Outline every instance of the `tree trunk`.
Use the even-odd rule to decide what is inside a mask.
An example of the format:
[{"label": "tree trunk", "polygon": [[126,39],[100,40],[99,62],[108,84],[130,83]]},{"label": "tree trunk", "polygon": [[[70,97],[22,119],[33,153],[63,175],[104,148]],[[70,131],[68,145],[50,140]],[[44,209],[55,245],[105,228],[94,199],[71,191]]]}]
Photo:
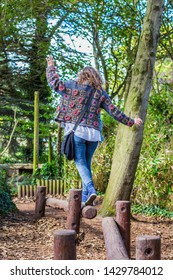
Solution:
[{"label": "tree trunk", "polygon": [[62,128],[60,123],[58,123],[58,127],[57,142],[57,158],[58,174],[57,172],[58,177],[60,177],[61,179],[63,172],[63,157],[61,152],[62,136]]},{"label": "tree trunk", "polygon": [[48,163],[51,164],[53,159],[53,154],[52,143],[52,139],[51,135],[49,135],[48,140]]},{"label": "tree trunk", "polygon": [[38,166],[39,152],[39,92],[35,92],[34,99],[34,133],[33,154],[33,175],[36,171]]},{"label": "tree trunk", "polygon": [[[146,14],[144,20],[142,31],[135,62],[133,67],[131,83],[124,110],[126,114],[132,117],[141,117],[144,123],[146,117],[148,101],[152,83],[153,70],[155,61],[159,34],[163,9],[164,0],[148,0]],[[120,124],[118,128],[117,135],[115,142],[115,146],[109,182],[103,202],[101,212],[104,217],[115,213],[115,204],[117,200],[130,200],[131,191],[132,189],[142,144],[144,126],[139,127],[133,126],[132,128],[126,127]]]}]

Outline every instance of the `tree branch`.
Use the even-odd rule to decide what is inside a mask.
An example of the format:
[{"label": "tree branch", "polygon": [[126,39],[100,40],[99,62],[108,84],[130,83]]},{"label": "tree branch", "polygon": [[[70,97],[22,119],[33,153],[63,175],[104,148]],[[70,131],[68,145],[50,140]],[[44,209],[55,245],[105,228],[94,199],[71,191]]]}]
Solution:
[{"label": "tree branch", "polygon": [[13,136],[18,123],[16,116],[16,108],[14,111],[14,126],[11,134],[8,142],[6,147],[5,148],[0,154],[1,157],[8,149],[11,143],[12,139]]}]

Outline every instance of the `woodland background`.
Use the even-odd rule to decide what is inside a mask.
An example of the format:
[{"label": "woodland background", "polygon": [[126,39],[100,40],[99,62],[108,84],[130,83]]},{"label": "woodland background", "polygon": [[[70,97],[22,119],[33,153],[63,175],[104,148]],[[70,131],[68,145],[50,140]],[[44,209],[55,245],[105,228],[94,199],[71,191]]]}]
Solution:
[{"label": "woodland background", "polygon": [[[50,90],[47,84],[45,73],[47,55],[53,54],[60,76],[66,79],[72,78],[84,66],[92,64],[101,72],[106,82],[104,87],[116,105],[123,110],[128,92],[132,70],[136,55],[147,2],[142,0],[136,1],[128,0],[124,1],[108,0],[79,1],[19,0],[2,0],[0,4],[0,13],[1,17],[0,26],[0,160],[0,197],[6,196],[6,203],[9,191],[12,196],[16,191],[16,185],[20,178],[12,178],[9,182],[5,169],[1,166],[13,163],[28,163],[33,161],[34,103],[34,92],[39,91],[39,163],[43,163],[42,169],[31,176],[24,174],[19,180],[26,183],[33,182],[37,178],[60,178],[72,181],[71,187],[78,185],[79,176],[73,162],[66,161],[60,154],[59,150],[62,137],[62,131],[58,124],[54,122],[54,118],[58,101],[58,96]],[[138,212],[153,213],[157,212],[161,215],[172,215],[173,209],[173,93],[173,2],[170,0],[165,3],[154,74],[145,125],[143,143],[131,197],[134,211]],[[104,194],[109,178],[116,134],[118,124],[102,111],[104,141],[100,145],[93,160],[93,171],[95,184],[100,195]]]}]

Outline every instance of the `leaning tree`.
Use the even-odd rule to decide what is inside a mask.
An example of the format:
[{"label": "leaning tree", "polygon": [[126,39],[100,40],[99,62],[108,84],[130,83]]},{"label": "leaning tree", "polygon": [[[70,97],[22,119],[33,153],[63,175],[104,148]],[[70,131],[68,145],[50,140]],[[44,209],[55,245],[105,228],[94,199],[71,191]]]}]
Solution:
[{"label": "leaning tree", "polygon": [[[144,20],[137,53],[134,65],[133,65],[131,82],[124,110],[126,114],[132,117],[141,117],[144,124],[147,112],[148,101],[152,83],[153,71],[155,62],[160,29],[163,10],[164,0],[148,0],[146,12]],[[141,148],[142,144],[144,126],[138,127],[134,127],[131,129],[120,124],[117,133],[110,176],[108,186],[104,198],[102,206],[101,213],[104,216],[113,214],[115,210],[115,202],[118,200],[129,200],[130,198]]]}]

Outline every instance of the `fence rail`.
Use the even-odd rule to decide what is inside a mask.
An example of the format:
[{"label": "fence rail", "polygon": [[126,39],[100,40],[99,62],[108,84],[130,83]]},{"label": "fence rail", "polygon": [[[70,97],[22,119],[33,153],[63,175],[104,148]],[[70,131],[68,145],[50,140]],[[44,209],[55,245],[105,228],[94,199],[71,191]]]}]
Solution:
[{"label": "fence rail", "polygon": [[[25,197],[32,198],[36,197],[36,192],[37,186],[46,186],[46,194],[49,194],[54,196],[59,195],[64,195],[66,191],[68,191],[71,187],[72,183],[68,182],[65,180],[52,180],[40,179],[39,181],[38,179],[36,185],[18,185],[18,198],[23,198]],[[81,188],[81,183],[80,180],[77,184],[78,188]]]}]

